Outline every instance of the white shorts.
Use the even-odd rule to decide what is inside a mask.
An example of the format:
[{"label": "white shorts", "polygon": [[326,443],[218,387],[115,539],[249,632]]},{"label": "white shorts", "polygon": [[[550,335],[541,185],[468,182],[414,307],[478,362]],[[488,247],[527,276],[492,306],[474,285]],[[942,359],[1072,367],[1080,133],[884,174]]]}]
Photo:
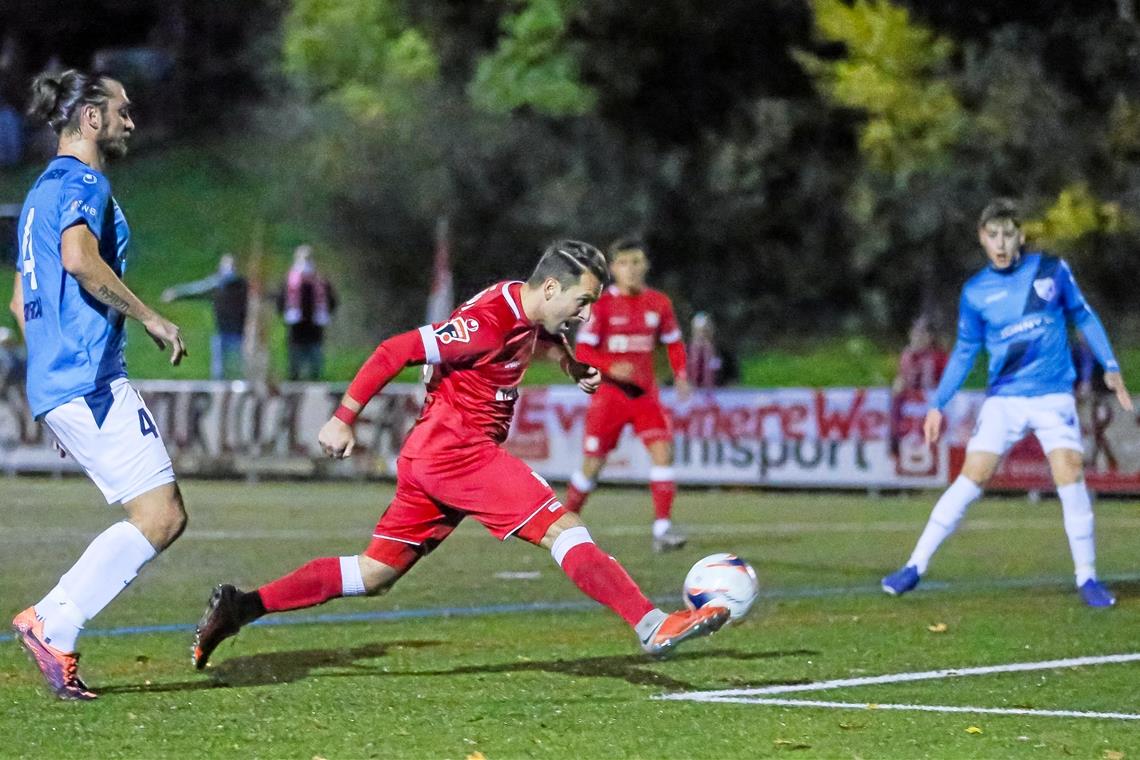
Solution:
[{"label": "white shorts", "polygon": [[1083,445],[1074,397],[1066,392],[1038,396],[992,396],[987,398],[979,410],[973,433],[967,445],[967,452],[978,451],[1002,455],[1030,431],[1035,434],[1046,454],[1056,449],[1069,449],[1083,453]]},{"label": "white shorts", "polygon": [[153,418],[138,392],[126,378],[119,378],[101,391],[74,399],[51,410],[44,416],[44,420],[67,453],[79,463],[102,492],[108,503],[126,502],[152,489],[175,480],[171,460]]}]

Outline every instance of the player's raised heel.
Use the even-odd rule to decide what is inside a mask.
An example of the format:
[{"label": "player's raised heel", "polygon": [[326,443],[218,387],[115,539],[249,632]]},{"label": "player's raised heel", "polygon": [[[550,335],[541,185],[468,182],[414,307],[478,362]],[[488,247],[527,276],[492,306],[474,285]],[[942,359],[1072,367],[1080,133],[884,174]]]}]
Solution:
[{"label": "player's raised heel", "polygon": [[12,622],[12,627],[18,640],[28,652],[41,672],[50,690],[58,699],[84,701],[96,699],[98,695],[89,689],[79,677],[77,670],[79,654],[61,652],[48,644],[43,629],[43,620],[37,616],[33,607],[29,607],[17,615]]},{"label": "player's raised heel", "polygon": [[1101,583],[1096,579],[1089,579],[1082,585],[1078,589],[1080,596],[1087,606],[1097,608],[1107,608],[1115,606],[1116,602],[1115,596]]},{"label": "player's raised heel", "polygon": [[684,547],[687,543],[688,537],[681,533],[671,526],[670,528],[658,536],[654,537],[653,544],[653,551],[657,553],[663,553],[678,550]]},{"label": "player's raised heel", "polygon": [[663,657],[670,653],[677,645],[689,639],[710,634],[720,629],[730,619],[730,613],[727,608],[715,606],[708,606],[693,610],[682,610],[674,612],[665,617],[657,628],[647,639],[642,641],[642,646],[645,652],[655,657]]},{"label": "player's raised heel", "polygon": [[912,590],[919,584],[920,576],[915,566],[909,565],[881,579],[882,590],[886,593],[893,596],[900,596]]},{"label": "player's raised heel", "polygon": [[211,654],[222,641],[237,634],[241,630],[242,622],[238,601],[240,592],[232,585],[221,584],[214,589],[206,609],[196,627],[192,653],[192,658],[195,668],[200,670],[205,667]]}]

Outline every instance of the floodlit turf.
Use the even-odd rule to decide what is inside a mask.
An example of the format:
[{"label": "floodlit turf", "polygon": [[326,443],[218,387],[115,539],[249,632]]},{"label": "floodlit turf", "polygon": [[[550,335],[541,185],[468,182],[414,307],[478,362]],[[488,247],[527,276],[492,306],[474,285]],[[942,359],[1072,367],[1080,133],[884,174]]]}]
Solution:
[{"label": "floodlit turf", "polygon": [[[1140,576],[1135,549],[1140,517],[1135,501],[1106,501],[1097,505],[1101,574],[1115,578],[1121,607],[1106,612],[1084,609],[1071,589],[1066,542],[1055,500],[985,499],[942,551],[925,586],[901,600],[877,592],[878,578],[904,560],[925,519],[931,496],[810,495],[726,490],[681,492],[677,514],[695,535],[688,549],[666,557],[650,553],[648,494],[638,490],[602,490],[585,511],[599,544],[619,557],[650,595],[676,605],[681,581],[692,561],[715,551],[735,551],[755,564],[766,594],[747,622],[687,646],[668,662],[648,661],[617,616],[586,604],[545,553],[516,541],[501,546],[474,523],[464,527],[385,598],[344,600],[275,620],[399,611],[408,617],[251,627],[219,649],[205,674],[189,666],[190,629],[216,582],[262,583],[314,556],[357,552],[392,490],[388,484],[185,483],[192,518],[188,533],[90,626],[82,642],[83,674],[104,696],[93,704],[56,703],[44,695],[32,666],[9,637],[0,643],[0,757],[440,758],[485,758],[1028,757],[1133,757],[1140,753],[1140,721],[662,701],[660,695],[1140,652]],[[837,702],[1140,713],[1140,662],[841,688],[776,696]],[[117,517],[85,480],[0,479],[0,610],[10,616],[42,595],[93,534]],[[558,611],[511,611],[536,602],[566,605]],[[181,630],[138,633],[134,627],[181,625]]]}]

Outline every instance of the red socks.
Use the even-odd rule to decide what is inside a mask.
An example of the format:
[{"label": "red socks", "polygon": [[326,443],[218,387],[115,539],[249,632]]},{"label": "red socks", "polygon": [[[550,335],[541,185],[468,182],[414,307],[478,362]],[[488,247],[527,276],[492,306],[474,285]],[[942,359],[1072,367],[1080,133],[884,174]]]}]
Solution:
[{"label": "red socks", "polygon": [[653,481],[649,484],[654,506],[655,519],[670,519],[671,515],[672,506],[676,493],[676,486],[675,481]]},{"label": "red socks", "polygon": [[580,513],[588,498],[590,492],[585,492],[578,489],[572,483],[567,486],[566,496],[563,504],[564,508],[569,511],[575,513]]},{"label": "red socks", "polygon": [[267,612],[277,612],[319,605],[331,599],[342,596],[343,586],[339,557],[326,557],[313,560],[284,576],[259,588],[258,592]]},{"label": "red socks", "polygon": [[569,549],[561,561],[561,567],[568,577],[587,595],[616,612],[632,627],[636,625],[647,613],[655,608],[617,560],[605,553],[592,542],[578,544]]}]

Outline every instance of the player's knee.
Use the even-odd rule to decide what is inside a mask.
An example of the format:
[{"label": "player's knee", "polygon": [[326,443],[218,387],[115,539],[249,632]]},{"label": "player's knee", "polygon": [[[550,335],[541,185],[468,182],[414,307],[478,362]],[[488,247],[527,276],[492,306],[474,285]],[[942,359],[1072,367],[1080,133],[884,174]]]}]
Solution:
[{"label": "player's knee", "polygon": [[366,555],[362,555],[358,558],[360,578],[364,595],[369,596],[377,596],[387,593],[401,576],[406,569],[401,569],[376,560]]}]

